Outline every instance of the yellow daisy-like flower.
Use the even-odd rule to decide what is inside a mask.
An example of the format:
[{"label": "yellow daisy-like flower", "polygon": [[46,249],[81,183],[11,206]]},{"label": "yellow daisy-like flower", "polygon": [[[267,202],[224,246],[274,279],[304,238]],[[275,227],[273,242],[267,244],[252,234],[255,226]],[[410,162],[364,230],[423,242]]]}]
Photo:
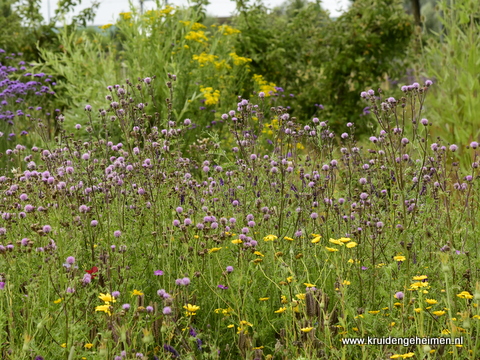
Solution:
[{"label": "yellow daisy-like flower", "polygon": [[379,313],[380,311],[381,310],[376,310],[374,311],[368,311],[368,313],[373,314],[374,314],[374,315]]},{"label": "yellow daisy-like flower", "polygon": [[288,277],[286,278],[288,279],[286,279],[288,283],[291,283],[294,279],[294,277],[292,276]]},{"label": "yellow daisy-like flower", "polygon": [[456,295],[460,298],[467,299],[473,299],[473,295],[472,295],[467,291],[463,291],[460,293]]},{"label": "yellow daisy-like flower", "polygon": [[114,297],[107,293],[107,294],[100,293],[99,298],[103,301],[108,305],[111,301],[112,303],[116,302],[115,298]]},{"label": "yellow daisy-like flower", "polygon": [[421,275],[419,276],[414,276],[412,279],[415,281],[422,281],[428,278],[426,275]]},{"label": "yellow daisy-like flower", "polygon": [[132,292],[132,296],[140,296],[145,295],[139,290],[134,289]]},{"label": "yellow daisy-like flower", "polygon": [[282,313],[286,311],[287,309],[286,307],[282,307],[277,310],[273,312],[275,313]]},{"label": "yellow daisy-like flower", "polygon": [[66,345],[66,343],[62,343],[60,346],[63,348],[66,348],[67,343]]},{"label": "yellow daisy-like flower", "polygon": [[278,237],[274,235],[268,235],[262,239],[265,241],[273,241],[278,239]]},{"label": "yellow daisy-like flower", "polygon": [[53,301],[56,305],[57,304],[61,303],[63,299],[61,298],[58,299]]},{"label": "yellow daisy-like flower", "polygon": [[243,320],[241,322],[240,320],[240,325],[244,325],[248,326],[253,327],[253,323],[252,325],[250,322]]},{"label": "yellow daisy-like flower", "polygon": [[111,315],[110,306],[111,305],[104,304],[106,305],[97,306],[95,309],[95,311],[99,311],[107,313],[109,315]]},{"label": "yellow daisy-like flower", "polygon": [[321,236],[319,236],[315,237],[312,241],[311,239],[311,243],[316,243],[320,242],[321,238]]},{"label": "yellow daisy-like flower", "polygon": [[329,239],[329,242],[337,245],[342,246],[345,244],[340,240],[332,239],[333,238]]},{"label": "yellow daisy-like flower", "polygon": [[329,247],[326,247],[324,248],[330,252],[335,252],[340,251],[338,249]]},{"label": "yellow daisy-like flower", "polygon": [[294,239],[290,237],[286,237],[285,235],[284,239],[290,241],[294,241]]},{"label": "yellow daisy-like flower", "polygon": [[315,328],[311,327],[304,327],[306,328],[302,328],[299,330],[305,333],[307,333],[313,330]]},{"label": "yellow daisy-like flower", "polygon": [[197,312],[200,308],[200,306],[189,304],[186,305],[182,307],[186,310],[186,315],[189,316],[197,315],[196,314],[196,310]]},{"label": "yellow daisy-like flower", "polygon": [[437,316],[441,316],[445,315],[446,312],[442,310],[440,311],[436,311],[432,312],[433,314]]},{"label": "yellow daisy-like flower", "polygon": [[235,325],[231,324],[226,327],[228,328],[234,328]]},{"label": "yellow daisy-like flower", "polygon": [[281,303],[283,304],[287,304],[288,302],[288,301],[285,295],[281,295]]},{"label": "yellow daisy-like flower", "polygon": [[346,243],[351,242],[351,239],[350,238],[342,237],[337,240],[341,241],[342,243]]},{"label": "yellow daisy-like flower", "polygon": [[317,286],[314,284],[308,283],[304,283],[304,285],[308,288],[312,288]]},{"label": "yellow daisy-like flower", "polygon": [[347,243],[346,246],[348,248],[353,248],[357,246],[358,245],[357,243],[352,241],[352,242]]},{"label": "yellow daisy-like flower", "polygon": [[352,283],[350,281],[346,280],[344,280],[343,283],[343,285],[349,285]]},{"label": "yellow daisy-like flower", "polygon": [[265,301],[269,300],[269,297],[263,297],[258,300],[260,301]]},{"label": "yellow daisy-like flower", "polygon": [[84,345],[84,348],[89,349],[90,349],[94,346],[92,345],[94,344],[88,343]]},{"label": "yellow daisy-like flower", "polygon": [[438,303],[438,301],[434,299],[425,299],[425,302],[430,305],[433,305]]},{"label": "yellow daisy-like flower", "polygon": [[354,262],[354,260],[353,259],[349,259],[347,262],[351,264],[355,263]]},{"label": "yellow daisy-like flower", "polygon": [[300,300],[304,300],[306,296],[306,294],[304,293],[300,293],[302,294],[296,294],[295,296]]},{"label": "yellow daisy-like flower", "polygon": [[255,255],[264,257],[264,256],[261,252],[257,251],[254,252]]},{"label": "yellow daisy-like flower", "polygon": [[413,310],[417,313],[420,313],[422,310],[422,308],[416,308]]},{"label": "yellow daisy-like flower", "polygon": [[230,242],[233,244],[239,244],[243,243],[243,241],[239,239],[235,239]]},{"label": "yellow daisy-like flower", "polygon": [[209,254],[217,252],[223,248],[221,247],[216,248],[218,247],[214,248],[212,248],[208,250],[208,252]]},{"label": "yellow daisy-like flower", "polygon": [[405,256],[397,255],[399,256],[394,256],[393,259],[398,262],[401,262],[406,261],[406,257]]}]

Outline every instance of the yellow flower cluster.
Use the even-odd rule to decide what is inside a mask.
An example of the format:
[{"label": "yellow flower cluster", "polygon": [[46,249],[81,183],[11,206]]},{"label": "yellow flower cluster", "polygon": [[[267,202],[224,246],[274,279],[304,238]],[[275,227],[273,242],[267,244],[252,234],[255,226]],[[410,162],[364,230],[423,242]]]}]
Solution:
[{"label": "yellow flower cluster", "polygon": [[204,44],[204,41],[208,41],[208,39],[204,31],[189,31],[187,35],[185,37],[186,40],[190,40],[195,41],[199,43]]},{"label": "yellow flower cluster", "polygon": [[105,30],[111,27],[112,26],[114,25],[112,24],[107,24],[99,26],[100,29]]},{"label": "yellow flower cluster", "polygon": [[269,96],[276,91],[275,88],[275,84],[271,82],[269,83],[264,79],[262,75],[253,74],[253,78],[254,82],[259,86],[259,91],[264,92],[265,96]]},{"label": "yellow flower cluster", "polygon": [[233,311],[233,309],[231,308],[221,309],[223,308],[219,308],[214,310],[214,312],[217,314],[221,314],[225,316],[230,316]]},{"label": "yellow flower cluster", "polygon": [[273,241],[278,239],[279,238],[275,235],[268,235],[262,239],[265,241]]},{"label": "yellow flower cluster", "polygon": [[203,52],[199,55],[193,55],[193,60],[197,61],[199,64],[203,65],[210,62],[211,63],[213,63],[218,56],[211,54],[207,54],[204,52]]},{"label": "yellow flower cluster", "polygon": [[123,12],[119,14],[119,15],[123,17],[123,20],[127,20],[131,19],[132,15],[132,13],[130,12]]},{"label": "yellow flower cluster", "polygon": [[234,52],[230,53],[229,56],[233,59],[234,65],[240,66],[249,62],[252,62],[252,59],[244,57],[242,57],[238,55]]},{"label": "yellow flower cluster", "polygon": [[165,8],[159,11],[160,16],[165,15],[170,15],[175,9],[175,8],[169,5],[168,4]]},{"label": "yellow flower cluster", "polygon": [[223,35],[231,35],[236,34],[242,32],[239,30],[234,28],[227,25],[222,25],[218,27],[219,31],[223,33]]},{"label": "yellow flower cluster", "polygon": [[215,90],[214,91],[212,87],[201,87],[202,92],[205,97],[205,105],[214,105],[218,103],[220,99],[220,92],[219,90]]},{"label": "yellow flower cluster", "polygon": [[[191,29],[195,31],[198,30],[207,28],[203,24],[195,22],[191,27]],[[178,21],[182,24],[187,27],[189,27],[191,25],[191,21]]]},{"label": "yellow flower cluster", "polygon": [[228,70],[232,69],[232,67],[225,61],[227,60],[223,60],[219,61],[216,61],[214,64],[217,70],[227,69]]},{"label": "yellow flower cluster", "polygon": [[262,133],[265,133],[269,135],[273,135],[274,134],[274,130],[278,130],[279,128],[279,123],[277,118],[273,118],[275,119],[272,119],[271,123],[266,123],[264,124],[264,128],[262,129]]}]

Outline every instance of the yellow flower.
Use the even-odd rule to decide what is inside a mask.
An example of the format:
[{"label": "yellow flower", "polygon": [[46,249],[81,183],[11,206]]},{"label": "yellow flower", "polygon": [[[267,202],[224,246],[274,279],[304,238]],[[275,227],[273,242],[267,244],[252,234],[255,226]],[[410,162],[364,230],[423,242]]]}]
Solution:
[{"label": "yellow flower", "polygon": [[284,239],[290,241],[294,241],[294,239],[290,237],[286,237],[285,235]]},{"label": "yellow flower", "polygon": [[228,55],[233,59],[234,65],[235,65],[239,66],[247,63],[252,61],[252,59],[244,57],[239,56],[234,52],[233,52]]},{"label": "yellow flower", "polygon": [[311,288],[316,287],[316,285],[309,283],[304,283],[304,284],[307,288]]},{"label": "yellow flower", "polygon": [[416,308],[413,310],[417,313],[420,313],[422,310],[422,308]]},{"label": "yellow flower", "polygon": [[106,24],[98,27],[101,28],[99,29],[105,30],[111,27],[113,25],[111,24]]},{"label": "yellow flower", "polygon": [[134,289],[132,292],[132,296],[140,296],[144,295],[141,291]]},{"label": "yellow flower", "polygon": [[[202,92],[205,97],[205,105],[214,105],[218,103],[220,99],[220,94],[219,90],[215,90],[214,91],[212,87],[201,87]],[[214,55],[210,55],[208,56],[212,56]]]},{"label": "yellow flower", "polygon": [[406,257],[405,256],[397,255],[399,256],[394,256],[393,259],[398,262],[402,262],[406,260]]},{"label": "yellow flower", "polygon": [[351,241],[351,239],[350,238],[342,237],[338,239],[340,241],[344,243],[352,242]]},{"label": "yellow flower", "polygon": [[226,327],[228,328],[234,328],[235,325],[231,324]]},{"label": "yellow flower", "polygon": [[239,244],[243,243],[243,241],[239,239],[236,239],[231,241],[233,244]]},{"label": "yellow flower", "polygon": [[273,241],[278,239],[278,237],[274,235],[268,235],[262,239],[265,241]]},{"label": "yellow flower", "polygon": [[127,20],[131,18],[132,14],[131,12],[123,12],[119,14],[124,18],[122,19]]},{"label": "yellow flower", "polygon": [[223,33],[223,35],[229,35],[236,34],[242,32],[239,30],[234,28],[227,25],[222,25],[218,27],[219,31]]},{"label": "yellow flower", "polygon": [[438,303],[438,301],[434,299],[425,299],[425,302],[430,305],[433,305]]},{"label": "yellow flower", "polygon": [[291,277],[287,277],[287,279],[286,279],[288,283],[291,283],[293,280],[294,279],[293,276],[289,276]]},{"label": "yellow flower", "polygon": [[200,23],[197,23],[197,22],[192,25],[192,30],[197,31],[195,30],[204,29],[206,28],[206,26]]},{"label": "yellow flower", "polygon": [[302,294],[296,294],[296,297],[300,300],[304,300],[306,296],[306,294],[304,293],[300,293]]},{"label": "yellow flower", "polygon": [[269,297],[263,297],[258,300],[262,301],[266,301],[269,300]]},{"label": "yellow flower", "polygon": [[375,314],[374,315],[379,313],[380,311],[381,310],[377,310],[373,311],[367,311],[371,314]]},{"label": "yellow flower", "polygon": [[312,241],[311,239],[311,243],[316,243],[320,242],[321,238],[321,236],[319,236],[315,237]]},{"label": "yellow flower", "polygon": [[83,346],[87,349],[91,349],[93,346],[93,344],[89,343],[88,343]]},{"label": "yellow flower", "polygon": [[209,254],[217,252],[223,248],[221,247],[217,247],[219,248],[212,248],[208,250],[208,253],[211,253]]},{"label": "yellow flower", "polygon": [[343,283],[343,285],[349,285],[352,283],[350,281],[346,280],[344,280]]},{"label": "yellow flower", "polygon": [[[187,35],[185,37],[186,40],[190,40],[195,41],[199,43],[204,44],[204,41],[208,41],[208,39],[204,31],[189,31]],[[195,57],[194,60],[196,60]]]},{"label": "yellow flower", "polygon": [[353,248],[357,246],[358,244],[355,242],[350,242],[346,244],[346,247],[349,248]]},{"label": "yellow flower", "polygon": [[169,5],[168,4],[165,8],[165,9],[160,10],[160,15],[169,15],[173,10],[174,12],[175,8]]},{"label": "yellow flower", "polygon": [[307,333],[313,330],[315,328],[311,327],[304,327],[306,328],[302,328],[299,330],[305,333]]},{"label": "yellow flower", "polygon": [[186,305],[182,307],[186,310],[186,315],[189,316],[197,315],[196,314],[196,310],[197,312],[200,308],[200,307],[195,305],[189,304]]},{"label": "yellow flower", "polygon": [[100,294],[99,298],[107,304],[107,305],[111,303],[109,302],[116,302],[116,301],[111,295],[107,293],[107,294],[100,293]]},{"label": "yellow flower", "polygon": [[416,355],[412,352],[408,352],[410,353],[402,354],[395,354],[391,356],[390,355],[390,359],[397,359],[402,358],[402,359],[414,357],[412,356]]},{"label": "yellow flower", "polygon": [[329,242],[340,246],[343,246],[343,242],[341,240],[331,239],[333,238],[329,239]]},{"label": "yellow flower", "polygon": [[353,259],[349,259],[347,262],[351,264],[355,263],[354,262],[354,260]]},{"label": "yellow flower", "polygon": [[255,255],[264,257],[264,256],[261,252],[257,251],[254,252]]},{"label": "yellow flower", "polygon": [[286,307],[282,307],[277,310],[273,312],[275,313],[282,313],[288,309]]},{"label": "yellow flower", "polygon": [[67,343],[66,345],[66,343],[62,343],[60,346],[63,348],[66,348]]},{"label": "yellow flower", "polygon": [[95,311],[101,311],[106,313],[111,316],[110,305],[104,304],[106,305],[97,306],[95,309]]},{"label": "yellow flower", "polygon": [[433,314],[437,316],[441,316],[445,315],[446,312],[442,310],[440,311],[436,311],[432,312]]},{"label": "yellow flower", "polygon": [[426,275],[421,275],[419,276],[414,276],[413,279],[415,281],[422,281],[428,278]]},{"label": "yellow flower", "polygon": [[252,327],[253,327],[253,323],[252,325],[250,322],[243,320],[241,321],[240,322],[241,325],[246,325]]},{"label": "yellow flower", "polygon": [[473,295],[472,295],[467,291],[463,291],[460,293],[456,295],[459,297],[465,299],[473,299]]},{"label": "yellow flower", "polygon": [[58,299],[54,301],[52,301],[56,304],[57,304],[61,303],[63,299],[61,298]]},{"label": "yellow flower", "polygon": [[414,283],[410,285],[412,289],[416,290],[423,287],[427,287],[428,286],[428,282],[417,282],[415,283]]},{"label": "yellow flower", "polygon": [[330,252],[335,252],[339,251],[339,250],[335,248],[326,247],[324,248]]}]

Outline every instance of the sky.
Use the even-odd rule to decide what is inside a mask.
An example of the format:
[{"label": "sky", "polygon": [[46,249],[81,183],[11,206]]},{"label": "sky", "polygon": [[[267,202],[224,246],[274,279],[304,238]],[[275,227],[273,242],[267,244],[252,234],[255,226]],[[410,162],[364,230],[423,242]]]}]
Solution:
[{"label": "sky", "polygon": [[[100,0],[101,5],[97,11],[97,14],[93,25],[102,25],[114,22],[120,12],[125,12],[129,11],[129,0]],[[218,17],[225,17],[231,15],[235,9],[235,2],[230,0],[210,0],[210,4],[207,8],[207,14]],[[335,17],[339,15],[341,11],[347,9],[349,2],[348,0],[322,0],[322,7],[330,12],[331,16]],[[56,6],[57,0],[42,0],[42,13],[46,21],[48,20],[49,8],[52,17]],[[270,8],[281,5],[285,0],[263,0],[264,4]],[[169,5],[184,6],[188,6],[188,0],[167,0]],[[155,5],[155,1],[149,0],[144,0],[144,10],[154,9]],[[92,0],[83,0],[82,5],[75,8],[76,12],[91,5]],[[132,0],[133,5],[139,7],[140,0]]]}]

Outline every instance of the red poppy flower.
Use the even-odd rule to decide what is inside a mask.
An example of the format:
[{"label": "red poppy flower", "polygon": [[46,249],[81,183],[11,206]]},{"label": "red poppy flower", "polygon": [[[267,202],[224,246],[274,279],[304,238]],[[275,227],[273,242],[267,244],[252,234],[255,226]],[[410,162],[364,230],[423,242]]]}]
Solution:
[{"label": "red poppy flower", "polygon": [[95,279],[96,275],[93,275],[98,272],[98,267],[94,266],[89,270],[86,270],[86,272],[90,274],[93,279],[94,277]]}]

